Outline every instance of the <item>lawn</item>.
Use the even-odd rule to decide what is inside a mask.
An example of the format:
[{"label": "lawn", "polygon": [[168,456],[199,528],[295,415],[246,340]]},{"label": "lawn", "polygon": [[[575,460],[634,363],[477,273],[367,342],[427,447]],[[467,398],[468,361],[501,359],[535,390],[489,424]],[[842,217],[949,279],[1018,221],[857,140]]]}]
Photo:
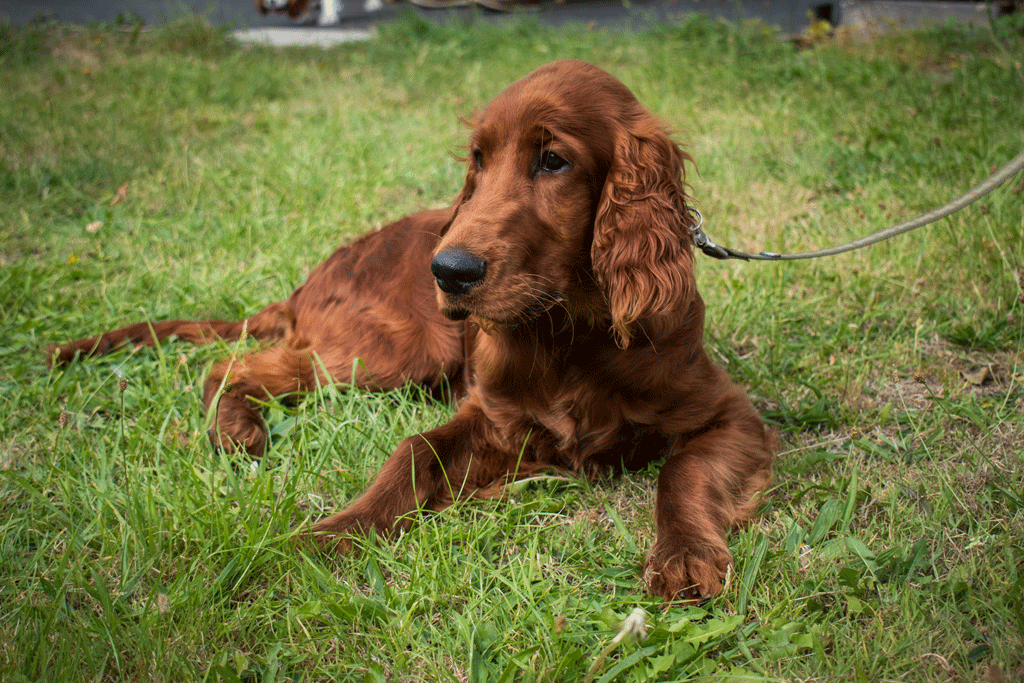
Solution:
[{"label": "lawn", "polygon": [[[868,249],[823,260],[763,263],[699,259],[698,282],[708,306],[707,345],[779,431],[783,447],[758,520],[730,537],[737,565],[723,594],[700,606],[664,605],[643,592],[639,569],[653,537],[654,470],[593,482],[551,476],[516,487],[502,500],[469,502],[421,519],[401,538],[337,560],[306,556],[289,543],[294,531],[357,496],[403,436],[445,422],[452,408],[406,391],[372,394],[326,387],[296,403],[267,406],[273,445],[258,461],[211,452],[199,387],[209,362],[241,350],[238,343],[196,347],[175,341],[49,369],[44,347],[144,318],[242,318],[289,293],[337,244],[407,213],[448,203],[461,187],[465,119],[508,84],[554,58],[583,58],[614,73],[671,126],[698,163],[688,177],[712,239],[742,250],[796,251],[844,242],[932,209],[984,179],[1024,146],[1024,28],[1019,15],[976,27],[948,26],[860,42],[845,32],[817,32],[798,47],[759,24],[686,17],[637,32],[574,25],[553,30],[526,20],[430,24],[412,18],[381,27],[375,40],[326,50],[246,47],[197,19],[155,31],[125,26],[0,28],[0,526],[0,681],[679,681],[683,680],[1020,681],[1024,676],[1024,187],[1021,175],[958,215]],[[615,639],[623,619],[640,609],[647,637]]]}]

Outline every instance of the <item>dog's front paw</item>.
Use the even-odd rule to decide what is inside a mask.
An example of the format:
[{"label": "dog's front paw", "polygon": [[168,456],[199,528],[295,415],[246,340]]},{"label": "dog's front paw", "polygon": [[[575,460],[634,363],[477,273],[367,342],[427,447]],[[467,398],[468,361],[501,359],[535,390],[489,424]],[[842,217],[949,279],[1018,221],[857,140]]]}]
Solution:
[{"label": "dog's front paw", "polygon": [[294,537],[294,542],[297,549],[312,555],[343,556],[351,554],[355,546],[355,537],[349,534],[325,531],[317,531],[315,526],[311,529],[302,531]]},{"label": "dog's front paw", "polygon": [[384,528],[382,524],[369,522],[348,511],[342,511],[320,520],[311,526],[309,530],[302,535],[305,543],[325,554],[345,555],[349,554],[358,548],[360,540],[383,532]]},{"label": "dog's front paw", "polygon": [[684,542],[659,542],[651,550],[643,569],[643,578],[650,592],[670,602],[681,601],[691,603],[699,603],[721,593],[723,583],[733,558],[727,549],[698,545],[690,545]]}]

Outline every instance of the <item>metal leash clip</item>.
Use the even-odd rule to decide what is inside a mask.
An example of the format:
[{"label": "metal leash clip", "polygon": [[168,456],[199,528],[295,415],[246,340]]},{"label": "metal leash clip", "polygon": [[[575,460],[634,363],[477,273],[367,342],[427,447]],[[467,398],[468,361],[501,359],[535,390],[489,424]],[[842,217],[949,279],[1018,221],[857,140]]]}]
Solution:
[{"label": "metal leash clip", "polygon": [[705,255],[718,259],[724,260],[736,257],[728,251],[728,250],[716,244],[708,238],[702,229],[703,219],[702,212],[692,207],[690,211],[696,214],[698,218],[696,223],[688,228],[692,240],[695,246],[703,251]]}]

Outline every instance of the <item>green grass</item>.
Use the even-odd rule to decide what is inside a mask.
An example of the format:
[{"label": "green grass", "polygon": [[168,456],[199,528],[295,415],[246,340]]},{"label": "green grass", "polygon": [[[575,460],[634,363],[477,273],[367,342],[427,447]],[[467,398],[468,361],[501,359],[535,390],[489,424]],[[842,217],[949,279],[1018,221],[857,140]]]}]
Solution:
[{"label": "green grass", "polygon": [[[256,463],[211,454],[198,387],[208,362],[238,350],[232,345],[197,348],[178,343],[47,369],[44,345],[88,335],[143,317],[242,317],[287,294],[340,242],[410,211],[446,204],[461,186],[464,118],[514,80],[553,58],[579,57],[609,69],[676,130],[700,166],[689,178],[713,240],[745,250],[799,251],[845,241],[933,208],[968,188],[1020,151],[1024,137],[1024,56],[1019,19],[976,29],[949,27],[857,44],[841,34],[801,51],[758,25],[685,18],[638,33],[573,26],[550,30],[525,21],[437,26],[411,19],[382,27],[376,41],[324,50],[246,48],[199,21],[150,32],[110,27],[0,27],[0,539],[0,680],[577,681],[673,680],[1014,681],[1024,678],[1024,229],[1020,176],[965,212],[879,246],[823,261],[764,264],[700,260],[699,283],[709,307],[708,346],[779,429],[784,443],[760,520],[730,538],[737,565],[726,592],[701,607],[663,607],[640,589],[639,567],[652,540],[652,471],[601,482],[541,480],[516,489],[507,500],[468,503],[423,519],[398,540],[331,563],[296,552],[291,532],[358,495],[402,436],[444,422],[451,411],[406,392],[378,395],[327,388],[294,406],[270,406],[273,447]],[[647,612],[648,639],[624,642],[598,663],[621,621],[639,606]],[[975,386],[964,375],[986,365],[991,377]]]}]

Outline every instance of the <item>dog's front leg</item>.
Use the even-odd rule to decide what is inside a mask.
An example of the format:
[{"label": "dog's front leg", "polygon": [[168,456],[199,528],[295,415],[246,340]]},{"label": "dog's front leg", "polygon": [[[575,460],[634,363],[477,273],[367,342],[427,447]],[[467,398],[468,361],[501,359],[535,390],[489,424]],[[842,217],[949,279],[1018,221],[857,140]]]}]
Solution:
[{"label": "dog's front leg", "polygon": [[741,393],[733,389],[721,400],[717,417],[706,431],[690,439],[680,438],[663,464],[659,476],[655,516],[657,536],[644,569],[644,577],[651,592],[669,601],[701,601],[719,593],[733,559],[726,543],[726,534],[732,528],[747,521],[753,513],[757,494],[769,483],[773,456],[774,437],[764,427],[757,413]]},{"label": "dog's front leg", "polygon": [[344,552],[349,549],[352,536],[366,536],[374,532],[384,537],[411,526],[413,512],[420,510],[442,510],[456,500],[468,497],[487,497],[494,494],[506,480],[515,477],[519,454],[509,453],[491,444],[487,437],[493,429],[480,409],[468,401],[450,422],[438,428],[405,439],[383,465],[373,484],[346,509],[319,521],[311,529],[319,546]]}]

